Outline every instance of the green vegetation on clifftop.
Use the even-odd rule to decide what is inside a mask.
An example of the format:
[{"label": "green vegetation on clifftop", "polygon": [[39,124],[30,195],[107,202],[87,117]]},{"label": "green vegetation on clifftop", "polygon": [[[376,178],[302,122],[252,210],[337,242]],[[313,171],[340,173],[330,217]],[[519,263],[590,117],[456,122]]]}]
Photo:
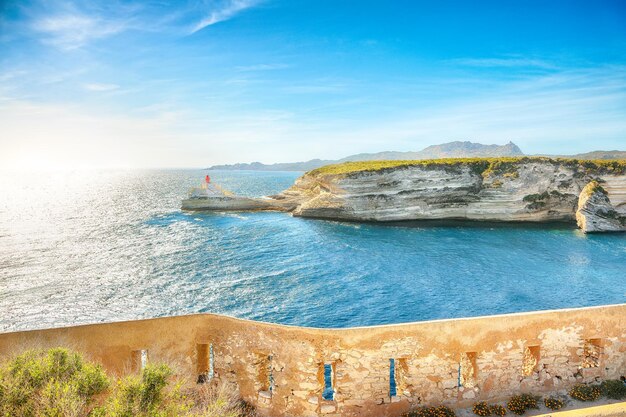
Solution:
[{"label": "green vegetation on clifftop", "polygon": [[543,162],[561,165],[587,172],[622,174],[626,174],[626,160],[583,160],[559,158],[535,157],[502,157],[498,158],[449,158],[425,160],[394,160],[349,162],[324,166],[310,171],[306,175],[318,176],[333,175],[348,175],[359,172],[376,172],[390,169],[414,167],[435,168],[456,168],[467,166],[477,173],[486,176],[493,174],[515,175],[515,167],[523,163],[538,162]]}]

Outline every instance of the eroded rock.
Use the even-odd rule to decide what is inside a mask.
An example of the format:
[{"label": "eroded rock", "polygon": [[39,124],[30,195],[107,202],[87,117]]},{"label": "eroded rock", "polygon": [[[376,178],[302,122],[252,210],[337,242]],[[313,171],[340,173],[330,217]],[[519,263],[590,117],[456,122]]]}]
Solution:
[{"label": "eroded rock", "polygon": [[620,215],[615,209],[609,199],[607,191],[596,181],[592,181],[583,188],[580,194],[576,214],[577,225],[586,233],[595,232],[609,232],[626,231],[626,217]]}]

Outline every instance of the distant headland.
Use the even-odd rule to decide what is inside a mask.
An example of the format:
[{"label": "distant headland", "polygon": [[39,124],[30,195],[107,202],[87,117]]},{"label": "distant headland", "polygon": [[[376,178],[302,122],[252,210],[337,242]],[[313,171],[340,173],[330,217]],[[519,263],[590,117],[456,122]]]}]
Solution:
[{"label": "distant headland", "polygon": [[[259,162],[216,165],[209,167],[210,170],[242,170],[265,171],[309,171],[327,165],[348,162],[393,160],[421,160],[445,158],[513,157],[526,156],[519,147],[511,141],[504,145],[493,144],[489,145],[467,141],[454,141],[436,145],[431,145],[419,151],[410,151],[406,152],[388,151],[373,153],[363,153],[351,155],[337,160],[331,160],[313,159],[309,161],[266,164]],[[590,152],[571,155],[534,155],[541,156],[563,157],[577,159],[626,159],[626,151],[615,150],[611,151],[598,150]]]}]

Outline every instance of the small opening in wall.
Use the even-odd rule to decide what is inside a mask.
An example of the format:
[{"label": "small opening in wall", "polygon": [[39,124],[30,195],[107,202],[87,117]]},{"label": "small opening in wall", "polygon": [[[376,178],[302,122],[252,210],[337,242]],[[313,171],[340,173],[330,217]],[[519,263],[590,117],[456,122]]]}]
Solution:
[{"label": "small opening in wall", "polygon": [[476,386],[476,380],[478,372],[477,365],[477,352],[467,352],[462,354],[459,366],[459,386],[463,387],[472,388]]},{"label": "small opening in wall", "polygon": [[333,365],[329,363],[325,363],[323,366],[324,382],[324,388],[322,394],[322,398],[325,400],[334,400],[334,396],[335,394],[333,381],[334,375]]},{"label": "small opening in wall", "polygon": [[148,349],[141,349],[132,351],[132,367],[134,372],[138,372],[143,370],[146,366],[148,361]]},{"label": "small opening in wall", "polygon": [[599,367],[600,363],[600,359],[603,352],[602,339],[598,338],[591,339],[586,339],[583,341],[582,364],[582,368],[594,368]]},{"label": "small opening in wall", "polygon": [[197,381],[198,384],[206,383],[212,380],[214,376],[214,361],[213,344],[196,344],[197,362],[197,372],[198,376]]},{"label": "small opening in wall", "polygon": [[209,365],[209,344],[196,344],[197,364],[197,371],[198,377],[196,382],[200,384],[208,381]]},{"label": "small opening in wall", "polygon": [[210,344],[209,349],[209,369],[208,376],[209,380],[213,379],[215,375],[214,362],[214,349],[213,344]]},{"label": "small opening in wall", "polygon": [[533,374],[538,368],[540,357],[540,346],[527,346],[524,350],[523,356],[522,371],[523,376],[529,376]]},{"label": "small opening in wall", "polygon": [[397,395],[396,373],[396,368],[395,359],[391,358],[389,359],[390,363],[390,378],[389,393],[390,397],[393,397]]},{"label": "small opening in wall", "polygon": [[272,370],[272,355],[261,353],[257,355],[257,359],[255,364],[257,371],[257,382],[258,390],[271,394],[273,390],[274,386],[274,380]]},{"label": "small opening in wall", "polygon": [[270,392],[274,392],[274,379],[272,365],[272,361],[273,357],[272,355],[268,355],[268,370],[269,388]]},{"label": "small opening in wall", "polygon": [[410,388],[407,384],[408,366],[408,358],[404,357],[405,358],[395,358],[395,375],[396,389],[397,395],[403,395]]}]

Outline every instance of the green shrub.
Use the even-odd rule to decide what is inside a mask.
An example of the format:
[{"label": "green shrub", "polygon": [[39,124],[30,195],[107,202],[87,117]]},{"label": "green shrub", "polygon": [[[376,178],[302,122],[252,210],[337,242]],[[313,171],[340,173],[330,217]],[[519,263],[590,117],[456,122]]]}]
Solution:
[{"label": "green shrub", "polygon": [[472,408],[472,410],[475,415],[482,416],[490,416],[491,414],[491,410],[487,403],[483,401],[482,401],[475,403]]},{"label": "green shrub", "polygon": [[610,399],[614,399],[619,400],[626,398],[626,385],[622,381],[618,380],[608,380],[602,382],[600,386],[601,391],[603,395]]},{"label": "green shrub", "polygon": [[598,386],[594,386],[579,384],[577,384],[569,391],[569,395],[573,398],[580,401],[595,401],[600,398],[601,394],[601,390]]},{"label": "green shrub", "polygon": [[86,415],[89,410],[94,396],[105,391],[109,385],[109,380],[100,366],[88,363],[78,354],[63,348],[55,348],[47,351],[41,350],[29,350],[17,356],[0,366],[0,415],[7,416],[37,417],[44,416]]},{"label": "green shrub", "polygon": [[142,371],[141,376],[131,375],[118,381],[105,404],[98,412],[109,417],[146,417],[155,415],[162,417],[183,415],[194,406],[180,392],[180,385],[176,385],[166,390],[172,371],[169,367],[163,364],[158,365],[148,364]]},{"label": "green shrub", "polygon": [[421,407],[408,412],[403,415],[405,417],[455,417],[456,415],[453,410],[446,406],[438,406],[436,407]]},{"label": "green shrub", "polygon": [[540,397],[535,397],[529,394],[522,394],[520,395],[516,395],[512,397],[507,404],[508,410],[517,415],[523,415],[527,410],[532,409],[537,409],[538,407],[537,402]]},{"label": "green shrub", "polygon": [[66,349],[57,348],[48,350],[29,350],[0,365],[0,417],[7,417],[242,417],[255,415],[254,409],[240,400],[233,387],[222,384],[207,384],[183,393],[180,382],[172,380],[173,371],[164,364],[148,364],[139,375],[129,375],[112,383],[99,365],[87,362],[79,354]]},{"label": "green shrub", "polygon": [[550,409],[554,411],[561,409],[564,405],[564,401],[561,399],[554,397],[550,396],[552,397],[545,398],[544,401],[545,406]]}]

